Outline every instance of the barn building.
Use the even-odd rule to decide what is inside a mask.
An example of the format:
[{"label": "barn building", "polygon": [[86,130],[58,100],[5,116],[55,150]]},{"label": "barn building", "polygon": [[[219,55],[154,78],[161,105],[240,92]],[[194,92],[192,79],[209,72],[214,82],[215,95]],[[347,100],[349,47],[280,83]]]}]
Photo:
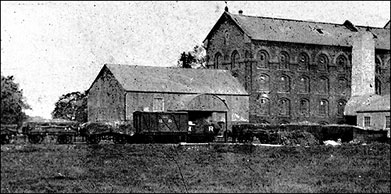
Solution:
[{"label": "barn building", "polygon": [[242,10],[237,14],[230,13],[227,8],[221,16],[206,37],[204,41],[208,60],[207,65],[208,69],[223,69],[230,70],[249,94],[249,122],[276,124],[305,121],[322,124],[341,123],[356,124],[356,115],[344,115],[344,109],[351,97],[372,94],[382,95],[390,93],[390,25],[389,21],[383,28],[362,26],[356,26],[347,20],[342,24],[326,23],[244,15]]},{"label": "barn building", "polygon": [[246,122],[249,118],[248,110],[249,104],[249,96],[238,80],[231,75],[229,71],[223,70],[195,69],[173,68],[109,64],[105,64],[88,90],[88,121],[106,121],[133,122],[133,113],[136,111],[184,111],[188,112],[189,120],[194,121],[202,119],[210,119],[217,123],[221,123],[224,128],[230,128],[232,122]]}]

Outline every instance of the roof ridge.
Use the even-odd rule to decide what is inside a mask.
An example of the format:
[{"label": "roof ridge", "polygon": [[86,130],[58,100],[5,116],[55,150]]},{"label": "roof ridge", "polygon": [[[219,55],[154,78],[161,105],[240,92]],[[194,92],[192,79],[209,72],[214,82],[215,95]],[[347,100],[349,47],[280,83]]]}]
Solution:
[{"label": "roof ridge", "polygon": [[137,65],[123,64],[119,64],[112,63],[108,64],[104,64],[107,65],[117,65],[121,66],[138,67],[155,68],[172,69],[188,70],[192,71],[194,70],[211,71],[209,70],[221,71],[228,72],[228,70],[220,69],[216,69],[200,68],[184,68],[173,66],[158,66],[142,65]]},{"label": "roof ridge", "polygon": [[241,17],[245,16],[243,17],[252,17],[266,19],[274,19],[283,20],[299,22],[315,23],[320,24],[328,24],[344,26],[343,24],[327,22],[319,22],[307,20],[290,19],[285,18],[269,17],[261,16],[245,15],[234,14],[230,13],[232,15]]},{"label": "roof ridge", "polygon": [[[313,23],[318,24],[324,24],[335,25],[344,26],[342,22],[342,24],[337,23],[325,22],[321,22],[306,20],[290,19],[284,18],[270,17],[260,16],[246,15],[242,15],[230,13],[232,15],[242,17],[252,17],[266,19],[272,19],[283,20],[299,22]],[[369,26],[355,25],[357,27],[362,27],[367,28],[367,27],[371,28],[384,29],[386,28],[380,27]]]}]

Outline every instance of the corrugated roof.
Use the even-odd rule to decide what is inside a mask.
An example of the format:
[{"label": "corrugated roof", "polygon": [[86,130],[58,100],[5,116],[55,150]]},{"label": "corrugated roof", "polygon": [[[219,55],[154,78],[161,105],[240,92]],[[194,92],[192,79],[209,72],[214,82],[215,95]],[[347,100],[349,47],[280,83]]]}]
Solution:
[{"label": "corrugated roof", "polygon": [[382,96],[378,95],[364,95],[362,96],[352,96],[349,100],[345,107],[345,115],[357,115],[357,112],[374,111],[390,111],[390,95],[386,95]]},{"label": "corrugated roof", "polygon": [[231,75],[230,71],[224,70],[198,69],[174,68],[150,66],[120,65],[121,64],[105,64],[126,91],[132,91],[161,92],[188,93],[226,94],[233,95],[248,95],[248,94],[236,78]]},{"label": "corrugated roof", "polygon": [[[252,40],[263,40],[298,43],[327,45],[340,46],[345,46],[349,47],[352,46],[352,38],[356,32],[351,30],[342,24],[337,24],[317,22],[285,19],[253,16],[239,15],[226,12],[222,15],[227,14]],[[368,28],[377,38],[375,47],[379,49],[390,49],[390,29],[379,28],[373,27],[355,26],[358,30],[358,32],[367,30]]]}]

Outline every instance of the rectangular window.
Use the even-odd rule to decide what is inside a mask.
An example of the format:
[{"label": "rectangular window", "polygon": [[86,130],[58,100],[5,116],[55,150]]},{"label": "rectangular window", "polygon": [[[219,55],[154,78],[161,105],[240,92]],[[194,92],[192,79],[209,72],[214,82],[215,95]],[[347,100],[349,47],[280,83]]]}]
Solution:
[{"label": "rectangular window", "polygon": [[386,129],[390,129],[390,116],[386,116],[385,119],[385,127]]},{"label": "rectangular window", "polygon": [[159,111],[164,111],[164,103],[163,98],[154,98],[153,103],[153,110],[154,112]]},{"label": "rectangular window", "polygon": [[370,127],[370,117],[364,117],[364,127]]}]

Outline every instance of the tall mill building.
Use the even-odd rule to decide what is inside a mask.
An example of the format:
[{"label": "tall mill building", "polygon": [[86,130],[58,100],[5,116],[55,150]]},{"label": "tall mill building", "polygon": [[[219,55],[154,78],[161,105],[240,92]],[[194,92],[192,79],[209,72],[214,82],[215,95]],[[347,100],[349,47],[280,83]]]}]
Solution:
[{"label": "tall mill building", "polygon": [[356,124],[344,115],[344,108],[352,96],[359,96],[371,94],[384,95],[390,93],[390,21],[383,28],[363,26],[356,26],[347,20],[342,24],[325,23],[244,15],[242,11],[237,14],[229,13],[227,9],[218,20],[203,42],[208,56],[207,68],[230,70],[233,76],[237,78],[249,94],[249,116],[250,122],[277,124],[305,121],[314,122],[322,124],[345,123]]}]

